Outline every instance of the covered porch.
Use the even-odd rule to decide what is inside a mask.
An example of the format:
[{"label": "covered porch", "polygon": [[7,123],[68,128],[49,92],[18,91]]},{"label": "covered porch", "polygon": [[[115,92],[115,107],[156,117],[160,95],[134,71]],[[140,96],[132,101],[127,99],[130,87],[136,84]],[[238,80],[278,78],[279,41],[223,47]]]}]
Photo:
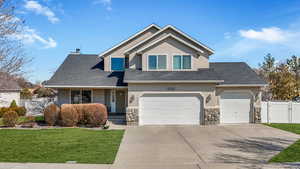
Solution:
[{"label": "covered porch", "polygon": [[70,87],[68,88],[57,88],[58,93],[57,98],[57,103],[58,105],[67,104],[77,104],[94,103],[98,103],[105,104],[107,108],[108,112],[110,116],[125,116],[126,112],[127,102],[127,98],[128,92],[127,87],[103,88],[86,88],[74,87]]}]

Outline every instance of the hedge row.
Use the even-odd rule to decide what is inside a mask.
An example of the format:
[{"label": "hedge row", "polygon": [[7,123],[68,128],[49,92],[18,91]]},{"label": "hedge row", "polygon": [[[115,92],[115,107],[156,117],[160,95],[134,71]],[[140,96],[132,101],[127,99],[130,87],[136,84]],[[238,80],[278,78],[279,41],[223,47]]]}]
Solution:
[{"label": "hedge row", "polygon": [[94,104],[63,104],[60,109],[58,106],[57,106],[53,104],[48,106],[45,110],[44,114],[46,123],[49,125],[60,125],[64,126],[69,127],[80,125],[85,125],[91,127],[97,127],[106,123],[107,119],[107,110],[105,105],[96,103],[92,103]]}]

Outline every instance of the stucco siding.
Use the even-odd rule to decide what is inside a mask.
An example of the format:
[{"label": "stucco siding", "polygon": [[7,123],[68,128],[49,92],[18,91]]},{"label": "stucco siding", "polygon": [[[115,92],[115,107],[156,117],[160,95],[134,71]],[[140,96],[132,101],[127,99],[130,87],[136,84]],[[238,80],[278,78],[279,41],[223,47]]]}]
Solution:
[{"label": "stucco siding", "polygon": [[94,103],[98,103],[105,104],[105,90],[101,89],[94,89],[93,92],[93,101]]},{"label": "stucco siding", "polygon": [[163,41],[157,44],[145,51],[145,52],[142,56],[142,68],[145,72],[146,71],[148,66],[148,55],[158,54],[162,54],[167,55],[167,69],[165,70],[169,71],[173,70],[173,56],[176,55],[191,55],[192,57],[192,69],[190,70],[196,70],[200,68],[208,68],[209,66],[208,58],[207,58],[203,56],[198,56],[195,50],[190,48],[183,44],[172,38],[168,38]]},{"label": "stucco siding", "polygon": [[151,27],[153,28],[149,29],[135,38],[121,46],[120,47],[105,55],[104,56],[104,70],[106,71],[110,71],[110,57],[125,57],[124,52],[124,51],[140,42],[141,41],[147,38],[159,30],[155,29],[157,28]]},{"label": "stucco siding", "polygon": [[[139,97],[146,93],[166,92],[171,93],[181,92],[182,93],[198,93],[203,97],[204,101],[204,107],[213,107],[218,106],[217,103],[217,99],[215,96],[215,85],[213,84],[129,84],[128,87],[128,106],[131,107],[138,107],[139,105]],[[209,97],[209,99],[205,98]]]},{"label": "stucco siding", "polygon": [[10,106],[11,103],[14,99],[16,102],[18,106],[20,103],[20,92],[18,91],[0,91],[0,107],[6,107]]}]

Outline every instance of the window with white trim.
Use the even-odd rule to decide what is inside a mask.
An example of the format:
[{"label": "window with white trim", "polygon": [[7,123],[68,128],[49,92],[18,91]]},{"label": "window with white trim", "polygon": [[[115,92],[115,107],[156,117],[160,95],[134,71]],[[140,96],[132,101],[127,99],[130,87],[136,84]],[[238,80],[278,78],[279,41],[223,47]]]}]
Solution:
[{"label": "window with white trim", "polygon": [[148,55],[148,69],[151,70],[162,70],[166,69],[167,65],[167,56],[165,55]]},{"label": "window with white trim", "polygon": [[173,69],[177,70],[186,69],[191,69],[191,55],[174,55],[173,58]]},{"label": "window with white trim", "polygon": [[91,103],[92,101],[92,91],[90,90],[71,90],[71,104],[76,104],[87,103]]},{"label": "window with white trim", "polygon": [[114,71],[124,71],[125,67],[125,58],[111,58],[111,70]]}]

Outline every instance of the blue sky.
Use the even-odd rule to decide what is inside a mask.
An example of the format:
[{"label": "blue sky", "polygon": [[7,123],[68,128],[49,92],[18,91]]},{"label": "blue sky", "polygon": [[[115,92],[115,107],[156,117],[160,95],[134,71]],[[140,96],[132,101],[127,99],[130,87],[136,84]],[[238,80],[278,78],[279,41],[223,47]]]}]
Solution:
[{"label": "blue sky", "polygon": [[16,11],[18,17],[26,20],[24,32],[18,36],[23,42],[27,55],[35,59],[27,66],[28,72],[27,76],[32,82],[47,80],[63,61],[70,51],[81,48],[82,53],[91,54],[96,54],[100,53],[137,32],[152,23],[162,26],[171,24],[215,50],[215,54],[210,57],[210,61],[244,61],[253,67],[257,67],[267,53],[271,53],[279,63],[292,55],[300,55],[300,0],[285,0],[228,0],[224,1],[202,0],[100,0],[21,0],[16,2],[17,6]]}]

